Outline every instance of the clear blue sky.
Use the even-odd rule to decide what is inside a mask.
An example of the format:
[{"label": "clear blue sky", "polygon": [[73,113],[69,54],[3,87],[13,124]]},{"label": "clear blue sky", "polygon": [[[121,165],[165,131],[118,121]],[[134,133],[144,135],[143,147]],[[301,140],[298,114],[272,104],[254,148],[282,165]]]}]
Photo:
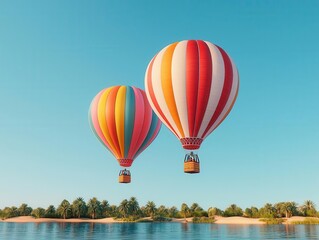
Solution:
[{"label": "clear blue sky", "polygon": [[[2,0],[0,4],[0,110],[0,208],[27,203],[33,207],[46,207],[50,204],[58,205],[64,198],[72,201],[80,195],[86,200],[94,196],[101,200],[106,199],[112,204],[119,204],[122,199],[135,196],[143,206],[149,200],[169,206],[197,202],[205,208],[212,206],[223,208],[235,203],[244,208],[253,205],[260,207],[267,202],[294,201],[301,203],[309,198],[319,205],[319,50],[319,1],[170,1],[116,1],[10,1]],[[148,63],[157,52],[168,44],[185,39],[203,39],[222,46],[234,60],[239,70],[240,78],[240,88],[237,101],[231,113],[219,128],[205,140],[199,153],[201,160],[201,173],[196,175],[183,174],[183,162],[184,152],[178,140],[164,126],[153,144],[137,158],[132,167],[132,183],[127,185],[117,184],[117,178],[120,167],[112,155],[103,147],[90,130],[87,117],[88,108],[92,99],[101,89],[115,85],[133,85],[144,89],[144,75]]]}]

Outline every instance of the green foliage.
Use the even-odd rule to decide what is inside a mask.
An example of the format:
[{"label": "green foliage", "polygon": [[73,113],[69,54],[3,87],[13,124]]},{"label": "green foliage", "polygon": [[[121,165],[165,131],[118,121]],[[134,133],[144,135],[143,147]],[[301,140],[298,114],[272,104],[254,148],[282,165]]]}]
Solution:
[{"label": "green foliage", "polygon": [[92,219],[95,219],[101,212],[101,202],[95,197],[93,197],[93,198],[89,200],[87,206],[88,210],[88,214],[90,215]]},{"label": "green foliage", "polygon": [[193,223],[214,223],[216,220],[215,221],[214,217],[194,217],[193,219]]},{"label": "green foliage", "polygon": [[260,221],[265,222],[267,224],[281,224],[286,220],[279,218],[264,218],[260,219]]},{"label": "green foliage", "polygon": [[65,199],[64,199],[59,206],[57,210],[57,213],[62,217],[65,219],[70,216],[71,210],[71,206],[69,202]]},{"label": "green foliage", "polygon": [[49,218],[53,218],[57,217],[57,213],[55,207],[52,205],[51,205],[45,210],[45,214],[44,217]]},{"label": "green foliage", "polygon": [[252,208],[246,208],[244,212],[244,216],[250,218],[259,218],[259,212],[258,208],[254,207],[250,207]]},{"label": "green foliage", "polygon": [[43,218],[45,215],[45,209],[44,209],[40,207],[39,208],[33,209],[32,213],[31,214],[33,217],[38,218]]},{"label": "green foliage", "polygon": [[208,217],[220,216],[224,215],[222,210],[218,208],[214,207],[215,208],[211,207],[208,209]]},{"label": "green foliage", "polygon": [[181,205],[181,209],[180,212],[182,216],[186,219],[186,217],[189,217],[190,215],[190,209],[186,203],[184,203]]},{"label": "green foliage", "polygon": [[157,215],[153,217],[153,221],[158,222],[168,222],[172,220],[171,218],[166,217],[159,215]]},{"label": "green foliage", "polygon": [[145,210],[146,214],[152,218],[153,218],[153,217],[155,214],[157,210],[155,203],[152,201],[148,201],[145,207]]},{"label": "green foliage", "polygon": [[154,220],[150,219],[141,218],[135,221],[136,222],[145,222],[143,223],[154,222],[152,221]]},{"label": "green foliage", "polygon": [[275,218],[277,214],[276,208],[272,205],[272,204],[269,203],[265,204],[265,206],[259,209],[259,213],[258,214],[260,218]]},{"label": "green foliage", "polygon": [[318,218],[314,218],[308,217],[306,218],[302,221],[292,221],[291,224],[304,224],[306,225],[319,224],[319,220]]},{"label": "green foliage", "polygon": [[171,218],[175,218],[179,217],[178,209],[174,206],[170,208],[169,208],[168,212],[168,216]]},{"label": "green foliage", "polygon": [[87,213],[87,207],[85,202],[82,197],[79,197],[75,200],[74,200],[71,206],[72,211],[73,215],[73,217],[81,218],[82,215],[82,217],[85,216]]},{"label": "green foliage", "polygon": [[224,212],[224,216],[228,217],[235,216],[243,216],[243,212],[242,209],[235,204],[233,204],[229,206]]},{"label": "green foliage", "polygon": [[19,216],[19,214],[17,208],[14,206],[10,207],[5,207],[2,211],[1,218],[4,219],[15,217]]},{"label": "green foliage", "polygon": [[138,216],[137,216],[129,216],[125,218],[120,219],[124,222],[135,222],[140,219],[139,218]]},{"label": "green foliage", "polygon": [[20,216],[30,216],[33,209],[26,204],[24,203],[22,204],[21,205],[17,210],[19,215]]}]

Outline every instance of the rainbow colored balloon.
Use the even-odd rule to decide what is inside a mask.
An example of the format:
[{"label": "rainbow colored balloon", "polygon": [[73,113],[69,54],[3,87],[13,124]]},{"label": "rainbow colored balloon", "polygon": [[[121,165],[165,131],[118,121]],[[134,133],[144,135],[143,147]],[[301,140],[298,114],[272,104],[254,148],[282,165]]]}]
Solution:
[{"label": "rainbow colored balloon", "polygon": [[[115,157],[122,167],[130,167],[137,156],[150,145],[157,135],[161,127],[161,123],[150,107],[145,92],[139,88],[128,86],[114,86],[109,88],[104,89],[95,96],[90,106],[89,115],[89,120],[91,128],[95,135],[102,143]],[[125,170],[125,172],[121,171],[120,177],[123,176],[130,176],[129,170]],[[129,180],[123,180],[119,182],[126,182]]]},{"label": "rainbow colored balloon", "polygon": [[[239,77],[237,69],[233,61],[225,51],[220,47],[206,41],[198,40],[186,40],[168,45],[155,55],[148,65],[145,76],[145,87],[147,96],[152,108],[161,120],[176,136],[181,142],[183,148],[193,151],[199,148],[204,139],[217,128],[230,112],[235,102],[238,93],[239,81]],[[197,169],[184,172],[194,173],[199,172],[199,169]],[[195,154],[186,156],[196,159],[196,155]]]}]

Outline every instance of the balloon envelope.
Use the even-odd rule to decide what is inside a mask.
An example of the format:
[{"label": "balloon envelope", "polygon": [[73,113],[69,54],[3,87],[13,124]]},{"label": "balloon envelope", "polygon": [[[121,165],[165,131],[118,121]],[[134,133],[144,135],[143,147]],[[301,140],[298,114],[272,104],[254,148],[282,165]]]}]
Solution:
[{"label": "balloon envelope", "polygon": [[157,135],[161,127],[161,123],[150,107],[145,92],[139,88],[128,86],[116,86],[104,89],[95,96],[90,106],[89,115],[89,120],[91,128],[97,137],[102,143],[115,157],[121,166],[125,167],[129,167],[137,156],[150,145]]},{"label": "balloon envelope", "polygon": [[203,140],[224,120],[234,105],[238,93],[239,81],[239,77],[237,69],[233,61],[223,49],[209,42],[200,40],[186,40],[171,44],[163,49],[152,59],[147,68],[145,78],[145,87],[147,96],[152,108],[161,120],[180,140],[185,149],[198,149]]}]

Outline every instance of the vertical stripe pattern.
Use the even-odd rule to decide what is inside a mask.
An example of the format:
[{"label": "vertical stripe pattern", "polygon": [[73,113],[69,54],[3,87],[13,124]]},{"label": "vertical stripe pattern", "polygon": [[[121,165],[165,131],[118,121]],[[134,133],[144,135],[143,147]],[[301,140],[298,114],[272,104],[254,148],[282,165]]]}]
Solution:
[{"label": "vertical stripe pattern", "polygon": [[127,86],[114,86],[103,90],[95,96],[90,106],[89,113],[89,123],[93,132],[96,136],[103,144],[115,157],[121,166],[125,167],[129,167],[137,156],[150,145],[152,141],[156,138],[161,126],[161,122],[153,112],[151,107],[147,99],[145,92],[139,88]]},{"label": "vertical stripe pattern", "polygon": [[146,71],[145,78],[145,82],[146,94],[152,108],[159,118],[181,141],[185,149],[195,149],[199,148],[202,141],[206,137],[215,129],[216,129],[229,113],[235,102],[238,93],[239,79],[237,68],[226,52],[221,48],[209,42],[200,40],[187,40],[171,44],[160,51],[151,61]]}]

